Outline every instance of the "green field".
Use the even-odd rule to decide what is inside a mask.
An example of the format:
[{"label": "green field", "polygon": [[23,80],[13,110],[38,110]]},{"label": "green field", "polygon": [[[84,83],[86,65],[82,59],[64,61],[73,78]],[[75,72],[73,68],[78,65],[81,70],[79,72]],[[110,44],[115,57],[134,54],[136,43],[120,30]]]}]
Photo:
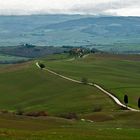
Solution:
[{"label": "green field", "polygon": [[29,58],[23,57],[14,56],[2,54],[0,54],[0,63],[12,63],[21,62],[29,60]]},{"label": "green field", "polygon": [[19,116],[5,115],[0,115],[0,122],[1,126],[0,131],[0,139],[3,140],[20,140],[18,139],[25,140],[72,140],[70,139],[77,140],[101,140],[99,139],[108,140],[139,140],[140,138],[139,129],[140,131],[140,121],[138,121],[140,114],[132,112],[120,112],[116,113],[95,113],[94,116],[102,117],[107,116],[111,116],[115,119],[98,122],[92,122],[85,121],[85,122],[73,120],[68,120],[60,118],[51,117],[43,118],[32,118]]},{"label": "green field", "polygon": [[80,79],[84,77],[87,78],[90,82],[97,83],[106,89],[114,94],[123,102],[123,98],[126,93],[129,97],[129,106],[131,106],[137,108],[137,101],[140,95],[140,84],[139,86],[140,80],[140,56],[138,55],[109,55],[105,54],[99,55],[101,54],[97,54],[95,55],[91,55],[84,59],[78,59],[74,61],[52,61],[54,62],[46,61],[43,62],[51,69],[59,73],[72,78],[75,79],[82,80]]},{"label": "green field", "polygon": [[[97,54],[95,55],[90,55],[85,58],[78,59],[71,61],[71,57],[66,55],[55,55],[33,61],[20,64],[10,65],[4,66],[0,68],[0,110],[5,113],[0,113],[0,140],[67,140],[101,140],[99,139],[108,140],[140,140],[140,120],[139,122],[140,113],[123,110],[119,107],[106,95],[94,87],[82,84],[78,84],[71,82],[49,73],[47,71],[41,70],[35,65],[35,62],[39,61],[43,62],[46,66],[55,71],[66,76],[71,77],[78,80],[85,77],[91,82],[95,82],[101,85],[106,89],[112,92],[122,100],[125,93],[129,95],[129,104],[137,109],[137,98],[139,97],[140,85],[139,87],[140,78],[139,71],[140,67],[139,56],[120,56]],[[21,110],[25,112],[40,111],[46,111],[49,116],[45,117],[30,117],[22,115],[18,116],[10,112],[15,112]],[[65,114],[74,113],[77,115],[78,119],[65,119]]]},{"label": "green field", "polygon": [[53,114],[69,112],[75,112],[84,114],[90,112],[95,108],[99,106],[100,107],[104,110],[108,110],[117,109],[117,107],[109,97],[108,97],[98,90],[96,88],[78,84],[73,83],[58,77],[49,73],[45,71],[40,71],[42,70],[38,69],[34,62],[33,63],[10,66],[6,68],[1,69],[0,74],[0,90],[1,94],[0,103],[0,108],[2,109],[13,110],[13,111],[18,109],[19,108],[26,110],[47,110],[48,112]]}]

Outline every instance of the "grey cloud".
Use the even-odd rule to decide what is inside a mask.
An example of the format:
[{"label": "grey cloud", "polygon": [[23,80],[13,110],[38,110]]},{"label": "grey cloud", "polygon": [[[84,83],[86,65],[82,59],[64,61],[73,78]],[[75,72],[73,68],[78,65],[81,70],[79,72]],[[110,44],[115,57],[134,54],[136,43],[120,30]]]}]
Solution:
[{"label": "grey cloud", "polygon": [[[47,13],[54,14],[74,14],[85,14],[102,15],[107,14],[107,15],[111,14],[115,15],[116,14],[117,16],[117,12],[115,11],[126,8],[132,9],[130,8],[139,8],[140,10],[140,0],[111,0],[111,2],[106,2],[108,1],[101,2],[101,1],[96,3],[95,1],[99,1],[97,0],[94,1],[90,0],[86,0],[88,1],[83,3],[85,4],[82,4],[82,2],[77,3],[76,1],[75,4],[71,3],[65,7],[63,6],[64,2],[61,1],[60,7],[51,6],[51,5],[47,7],[43,7],[43,3],[44,5],[46,4],[47,6],[47,2],[44,1],[44,4],[42,1],[42,6],[36,9],[37,8],[35,8],[37,4],[36,5],[32,5],[31,8],[24,6],[26,7],[22,7],[22,5],[19,5],[19,7],[15,7],[15,9],[12,8],[14,7],[9,7],[9,9],[6,9],[0,8],[0,14],[9,14],[7,15],[13,14],[11,15],[15,14],[19,15],[26,14],[26,15],[31,14],[49,14]],[[111,10],[116,10],[112,12],[108,12]],[[48,5],[50,4],[52,3],[48,3]],[[140,15],[140,14],[138,11],[139,15]],[[28,3],[27,5],[29,6]],[[7,3],[8,5],[8,2]]]},{"label": "grey cloud", "polygon": [[113,10],[117,9],[116,10],[118,9],[130,7],[137,7],[139,6],[140,8],[140,0],[120,0],[116,1],[108,3],[102,3],[94,5],[92,3],[84,5],[75,5],[71,10],[71,11],[76,12],[83,13],[98,14],[105,14],[107,10],[110,10],[115,9]]}]

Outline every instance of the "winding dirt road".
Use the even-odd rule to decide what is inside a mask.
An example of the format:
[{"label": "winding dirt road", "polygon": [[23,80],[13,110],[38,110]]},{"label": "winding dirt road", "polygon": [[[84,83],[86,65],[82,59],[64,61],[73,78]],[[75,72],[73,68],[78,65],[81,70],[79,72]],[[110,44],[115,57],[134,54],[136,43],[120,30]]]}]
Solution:
[{"label": "winding dirt road", "polygon": [[[122,103],[121,102],[120,100],[109,92],[104,89],[100,86],[96,84],[91,83],[87,83],[87,85],[96,87],[96,88],[104,93],[110,97],[115,103],[121,107],[125,108],[131,111],[140,112],[140,110],[135,109],[130,107],[128,107]],[[73,79],[62,75],[57,73],[53,71],[48,69],[49,68],[43,68],[43,70],[45,70],[49,72],[62,78],[76,83],[83,84],[83,82],[76,80]],[[36,62],[36,66],[39,68],[40,68],[39,64],[40,63]]]}]

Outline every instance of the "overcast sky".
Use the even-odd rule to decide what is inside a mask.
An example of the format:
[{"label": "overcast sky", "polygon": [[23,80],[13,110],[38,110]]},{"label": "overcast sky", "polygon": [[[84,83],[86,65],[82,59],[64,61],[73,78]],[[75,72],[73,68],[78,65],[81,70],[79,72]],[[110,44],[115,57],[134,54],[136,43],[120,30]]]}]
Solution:
[{"label": "overcast sky", "polygon": [[0,0],[0,15],[21,15],[40,14],[83,14],[102,15],[108,15],[127,16],[140,16],[140,0]]}]

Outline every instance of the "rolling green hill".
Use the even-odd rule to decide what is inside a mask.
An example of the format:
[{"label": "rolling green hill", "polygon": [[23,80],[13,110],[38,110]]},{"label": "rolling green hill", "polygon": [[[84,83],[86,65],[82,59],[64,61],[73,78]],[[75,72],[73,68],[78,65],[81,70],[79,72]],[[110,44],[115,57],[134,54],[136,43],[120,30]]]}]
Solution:
[{"label": "rolling green hill", "polygon": [[123,97],[126,93],[129,97],[129,105],[133,107],[137,108],[137,101],[140,95],[139,93],[140,91],[140,84],[139,86],[140,80],[140,72],[139,74],[140,66],[140,56],[138,55],[117,55],[101,54],[97,54],[95,55],[91,55],[84,59],[78,59],[74,61],[57,61],[49,62],[51,61],[46,62],[44,61],[45,64],[51,69],[59,73],[72,78],[75,79],[81,80],[83,77],[87,78],[90,82],[94,82],[97,83],[103,87],[117,96],[123,103]]},{"label": "rolling green hill", "polygon": [[[130,99],[130,105],[136,108],[136,100],[139,96],[140,87],[139,86],[139,63],[140,57],[136,55],[120,55],[98,54],[90,55],[84,58],[74,60],[69,56],[63,54],[59,55],[58,54],[41,59],[20,64],[8,65],[0,67],[0,111],[0,122],[0,139],[5,140],[58,140],[101,140],[99,139],[108,140],[139,140],[140,138],[139,130],[140,130],[139,112],[133,112],[125,110],[121,110],[110,98],[94,87],[82,84],[77,84],[63,79],[44,70],[40,70],[35,64],[35,62],[42,62],[48,67],[56,72],[75,79],[88,78],[88,81],[92,82],[94,81],[113,93],[122,100],[124,93],[129,95]],[[50,115],[46,117],[30,117],[22,115],[16,115],[5,110],[16,111],[20,109],[25,112],[45,110]],[[78,115],[78,119],[67,119],[63,118],[66,113],[75,113]]]},{"label": "rolling green hill", "polygon": [[93,112],[93,110],[99,107],[104,110],[112,110],[117,108],[117,107],[110,98],[106,96],[101,92],[93,87],[90,87],[78,84],[73,83],[53,75],[45,71],[42,71],[36,67],[35,62],[31,62],[33,63],[25,64],[19,64],[7,67],[8,68],[5,67],[0,70],[0,94],[1,92],[0,99],[0,108],[3,109],[12,110],[16,110],[20,108],[26,111],[37,110],[46,110],[48,113],[53,114],[59,114],[67,112],[85,113],[89,113]]}]

